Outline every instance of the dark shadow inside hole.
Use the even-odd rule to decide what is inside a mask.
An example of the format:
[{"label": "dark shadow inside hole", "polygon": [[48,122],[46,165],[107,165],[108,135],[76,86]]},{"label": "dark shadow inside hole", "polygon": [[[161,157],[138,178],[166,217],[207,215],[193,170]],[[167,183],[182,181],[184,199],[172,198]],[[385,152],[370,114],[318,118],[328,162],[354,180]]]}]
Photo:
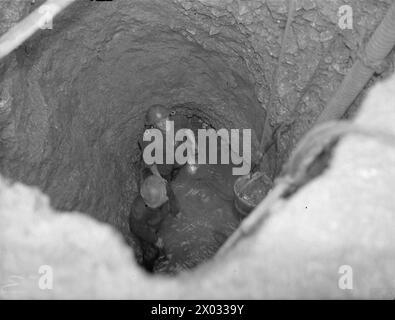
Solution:
[{"label": "dark shadow inside hole", "polygon": [[[155,233],[158,237],[148,241],[149,237],[144,238],[142,231],[132,226],[132,231],[139,239],[143,257],[141,264],[147,272],[169,274],[175,274],[183,270],[189,270],[211,258],[238,226],[242,218],[233,205],[233,186],[237,176],[232,175],[232,164],[221,164],[221,155],[219,149],[221,145],[219,137],[217,140],[218,164],[198,164],[194,165],[186,164],[172,170],[171,174],[167,177],[168,185],[175,197],[178,208],[177,215],[165,214],[163,220],[155,226]],[[198,116],[189,114],[185,116],[188,122],[188,128],[194,132],[196,140],[198,136],[197,129],[217,129]],[[161,239],[162,248],[152,241],[156,239]],[[146,211],[154,216],[157,213]],[[141,168],[145,167],[144,163],[140,163]],[[142,179],[138,183],[141,188]],[[135,209],[132,204],[131,213]],[[171,206],[165,210],[172,210]],[[130,224],[134,222],[130,219]]]}]

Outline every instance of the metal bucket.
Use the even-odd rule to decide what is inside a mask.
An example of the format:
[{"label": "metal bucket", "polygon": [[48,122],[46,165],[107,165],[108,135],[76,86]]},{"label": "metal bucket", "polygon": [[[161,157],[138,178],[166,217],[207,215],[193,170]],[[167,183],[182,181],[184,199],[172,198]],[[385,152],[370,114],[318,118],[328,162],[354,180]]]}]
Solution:
[{"label": "metal bucket", "polygon": [[252,176],[250,175],[242,176],[237,179],[234,184],[233,190],[234,196],[234,206],[241,216],[245,217],[255,208],[257,204],[252,202],[247,199],[243,198],[243,194],[241,193],[247,185],[256,184],[258,188],[258,180],[262,178],[267,186],[267,191],[271,185],[271,181],[264,173],[260,172],[255,172]]}]

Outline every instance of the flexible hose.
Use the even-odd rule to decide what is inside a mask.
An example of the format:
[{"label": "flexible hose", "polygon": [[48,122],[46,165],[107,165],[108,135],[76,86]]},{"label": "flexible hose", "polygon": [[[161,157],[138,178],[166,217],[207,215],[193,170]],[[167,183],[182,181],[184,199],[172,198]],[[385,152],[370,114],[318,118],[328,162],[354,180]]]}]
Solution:
[{"label": "flexible hose", "polygon": [[363,62],[361,59],[356,62],[344,79],[340,87],[333,98],[329,102],[321,113],[316,122],[317,124],[332,120],[340,119],[344,114],[352,103],[364,88],[375,72],[374,68],[372,66],[377,65],[387,57],[395,45],[395,1],[394,1],[384,19],[372,36],[365,49]]},{"label": "flexible hose", "polygon": [[43,4],[11,28],[3,35],[0,38],[0,60],[6,56],[21,45],[38,30],[42,28],[45,23],[52,20],[55,16],[65,9],[65,8],[76,0],[48,0]]}]

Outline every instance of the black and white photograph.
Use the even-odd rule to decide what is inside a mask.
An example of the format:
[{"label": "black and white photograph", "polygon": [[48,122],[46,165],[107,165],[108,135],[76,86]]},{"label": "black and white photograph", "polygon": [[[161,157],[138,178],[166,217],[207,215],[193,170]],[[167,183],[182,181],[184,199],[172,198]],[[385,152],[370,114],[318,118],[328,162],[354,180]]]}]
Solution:
[{"label": "black and white photograph", "polygon": [[395,300],[395,0],[0,0],[0,300],[144,300],[140,306],[144,315],[158,318],[201,316],[247,317],[251,314],[254,300],[342,300]]}]

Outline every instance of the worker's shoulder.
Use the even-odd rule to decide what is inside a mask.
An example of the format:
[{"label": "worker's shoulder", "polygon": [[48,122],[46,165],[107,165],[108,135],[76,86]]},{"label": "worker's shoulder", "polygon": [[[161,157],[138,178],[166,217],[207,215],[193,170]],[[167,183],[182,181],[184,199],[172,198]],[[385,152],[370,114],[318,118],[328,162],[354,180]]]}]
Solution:
[{"label": "worker's shoulder", "polygon": [[145,203],[142,197],[140,195],[136,197],[132,204],[131,210],[130,213],[130,218],[138,220],[144,219],[143,218],[146,214],[148,210],[148,208]]}]

